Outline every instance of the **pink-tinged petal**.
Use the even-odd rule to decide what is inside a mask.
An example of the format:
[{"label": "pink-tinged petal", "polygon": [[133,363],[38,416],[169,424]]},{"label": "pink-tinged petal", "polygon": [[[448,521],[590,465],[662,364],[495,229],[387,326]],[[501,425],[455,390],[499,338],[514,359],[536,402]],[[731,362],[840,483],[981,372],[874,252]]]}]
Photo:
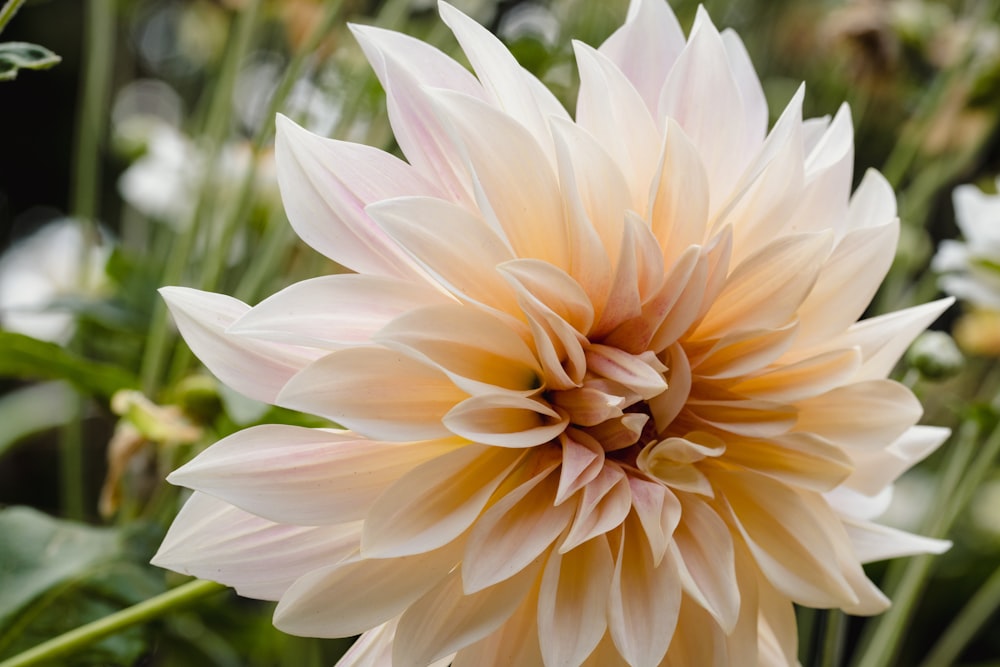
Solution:
[{"label": "pink-tinged petal", "polygon": [[[600,318],[589,333],[592,339],[601,340],[609,337],[616,329],[625,328],[629,322],[641,318],[643,302],[653,298],[663,285],[664,269],[662,255],[657,242],[647,224],[632,211],[625,211],[625,222],[619,254],[606,304]],[[644,350],[637,349],[636,354]]]},{"label": "pink-tinged petal", "polygon": [[402,198],[380,202],[369,207],[368,212],[388,234],[398,242],[438,283],[463,300],[472,301],[503,312],[516,314],[518,310],[515,295],[496,270],[497,265],[516,257],[507,242],[478,217],[459,205],[432,198]]},{"label": "pink-tinged petal", "polygon": [[409,443],[385,443],[366,440],[352,433],[281,425],[262,425],[238,432],[219,441],[170,475],[168,481],[207,493],[271,521],[308,525],[340,523],[364,518],[375,499],[394,482],[420,464],[453,451],[461,443],[446,440]]},{"label": "pink-tinged petal", "polygon": [[890,485],[903,473],[937,449],[950,436],[950,429],[923,425],[911,427],[887,447],[848,447],[847,452],[854,462],[856,471],[844,482],[846,486],[867,495],[875,495]]},{"label": "pink-tinged petal", "polygon": [[531,397],[512,394],[482,394],[467,399],[456,405],[443,418],[444,425],[453,433],[472,441],[507,448],[523,448],[537,446],[554,439],[565,430],[569,421],[546,404]]},{"label": "pink-tinged petal", "polygon": [[844,526],[851,541],[855,557],[862,563],[867,563],[907,556],[922,554],[940,554],[950,549],[952,545],[950,541],[924,537],[868,521],[844,518]]},{"label": "pink-tinged petal", "polygon": [[439,191],[409,165],[395,157],[372,147],[318,137],[283,116],[278,115],[275,147],[278,181],[287,215],[297,234],[312,247],[346,267],[358,272],[421,281],[425,279],[422,271],[378,228],[363,210],[368,204],[385,198],[408,195],[437,195]]},{"label": "pink-tinged petal", "polygon": [[571,423],[584,427],[597,425],[612,418],[620,417],[624,414],[622,407],[626,401],[623,397],[607,393],[595,388],[586,386],[557,392],[550,400],[554,406],[566,412]]},{"label": "pink-tinged petal", "polygon": [[544,667],[543,659],[540,652],[537,616],[537,583],[536,589],[524,598],[519,607],[501,627],[490,635],[458,652],[451,667],[480,667],[497,663],[505,665],[531,667]]},{"label": "pink-tinged petal", "polygon": [[789,433],[769,440],[735,440],[729,443],[726,453],[726,461],[769,476],[795,486],[820,492],[827,492],[845,481],[855,469],[854,462],[842,449],[817,436],[806,433]]},{"label": "pink-tinged petal", "polygon": [[656,169],[661,136],[653,117],[639,93],[618,67],[604,55],[583,43],[573,42],[580,78],[580,84],[576,112],[577,123],[592,135],[618,166],[631,190],[633,211],[645,217],[649,195],[648,186]]},{"label": "pink-tinged petal", "polygon": [[682,511],[680,501],[674,493],[663,484],[635,474],[629,474],[628,481],[630,487],[633,506],[649,545],[654,566],[659,566],[669,545],[674,532],[680,521]]},{"label": "pink-tinged petal", "polygon": [[451,382],[444,373],[399,352],[382,348],[368,347],[347,349],[331,353],[306,368],[289,381],[279,397],[279,402],[284,406],[323,416],[370,438],[393,441],[407,441],[447,437],[453,434],[441,423],[447,412],[468,396]]},{"label": "pink-tinged petal", "polygon": [[386,489],[374,503],[367,515],[362,539],[361,552],[365,558],[386,558],[411,555],[436,549],[460,536],[479,516],[492,494],[521,458],[521,452],[475,444],[468,444],[431,460],[411,470]]},{"label": "pink-tinged petal", "polygon": [[657,424],[670,424],[673,420],[683,409],[687,403],[692,385],[692,375],[686,354],[680,344],[674,343],[669,350],[667,382],[667,390],[651,399],[648,404],[652,415]]},{"label": "pink-tinged petal", "polygon": [[528,129],[543,148],[548,149],[550,140],[547,121],[549,117],[568,118],[568,114],[552,93],[520,65],[496,36],[448,3],[441,1],[438,6],[442,19],[451,29],[461,46],[493,104]]},{"label": "pink-tinged petal", "polygon": [[387,347],[405,349],[446,373],[455,384],[471,394],[496,391],[502,389],[528,394],[543,386],[542,370],[527,344],[500,319],[481,310],[453,304],[423,308],[398,317],[379,332],[373,340]]},{"label": "pink-tinged petal", "polygon": [[580,495],[575,517],[565,538],[559,546],[558,553],[565,554],[597,536],[603,535],[620,526],[628,515],[632,507],[632,501],[629,482],[622,468],[608,461],[592,482],[584,487]]},{"label": "pink-tinged petal", "polygon": [[[713,288],[711,281],[713,277],[711,259],[696,248],[692,248],[691,252],[696,255],[696,261],[683,283],[683,289],[669,308],[662,316],[662,321],[655,330],[649,345],[649,349],[661,351],[677,343],[678,339],[689,330],[706,308],[707,296],[711,296],[708,291]],[[682,272],[680,259],[673,269],[670,277],[683,279],[686,272]],[[674,271],[681,272],[674,276]]]},{"label": "pink-tinged petal", "polygon": [[715,197],[728,195],[756,147],[751,145],[741,91],[729,63],[729,57],[723,40],[703,8],[699,7],[697,18],[686,46],[677,59],[664,84],[658,104],[658,117],[670,117],[676,120],[701,153],[712,188],[713,210],[720,202]]},{"label": "pink-tinged petal", "polygon": [[[716,620],[689,596],[683,596],[677,627],[666,657],[662,663],[663,667],[686,667],[692,665],[703,667],[728,667],[733,663],[730,657],[727,636]],[[740,662],[751,660],[755,652],[755,648],[751,651],[732,654],[738,655]],[[758,664],[751,661],[746,664]]]},{"label": "pink-tinged petal", "polygon": [[677,563],[684,589],[696,602],[706,610],[726,634],[732,633],[737,621],[740,607],[740,594],[736,574],[734,549],[732,536],[726,524],[709,505],[687,494],[682,494],[683,521],[678,524],[673,536],[679,555]]},{"label": "pink-tinged petal", "polygon": [[507,262],[498,267],[503,276],[514,288],[522,299],[529,298],[542,304],[582,334],[587,334],[594,320],[594,310],[588,295],[577,281],[564,271],[549,263],[534,259],[519,259]]},{"label": "pink-tinged petal", "polygon": [[797,623],[793,604],[786,595],[768,582],[762,575],[758,580],[756,588],[759,612],[756,619],[757,631],[757,645],[758,665],[796,665],[798,653]]},{"label": "pink-tinged petal", "polygon": [[777,328],[726,335],[719,340],[698,359],[692,361],[692,373],[699,378],[722,379],[737,378],[760,370],[780,357],[792,344],[796,338],[800,323],[796,321]]},{"label": "pink-tinged petal", "polygon": [[767,132],[769,119],[768,105],[761,83],[743,41],[733,29],[726,29],[721,32],[721,36],[732,72],[740,92],[746,124],[748,146],[753,149],[762,143]]},{"label": "pink-tinged petal", "polygon": [[587,366],[590,371],[624,386],[646,399],[659,395],[668,388],[662,372],[648,363],[644,357],[627,353],[617,348],[599,344],[591,344],[586,351]]},{"label": "pink-tinged petal", "polygon": [[445,577],[461,558],[463,543],[456,541],[434,551],[401,558],[377,559],[352,559],[313,571],[299,578],[280,599],[274,614],[274,625],[286,633],[302,636],[330,638],[356,635],[396,617]]},{"label": "pink-tinged petal", "polygon": [[536,353],[545,374],[545,387],[550,390],[568,390],[582,385],[586,371],[586,363],[583,345],[586,341],[585,337],[549,308],[528,293],[522,292],[519,296],[521,308],[527,317]]},{"label": "pink-tinged petal", "polygon": [[722,334],[785,326],[791,320],[811,289],[830,250],[831,233],[818,233],[783,237],[765,246],[736,266],[726,281],[725,286],[696,330],[695,336],[700,339],[717,337]]},{"label": "pink-tinged petal", "polygon": [[821,394],[847,383],[856,373],[862,362],[861,351],[856,348],[848,348],[818,354],[794,363],[778,366],[740,381],[730,387],[733,392],[755,398],[782,401],[794,401]]},{"label": "pink-tinged petal", "polygon": [[424,283],[410,282],[391,277],[357,274],[340,274],[319,277],[296,283],[266,299],[237,320],[228,329],[226,333],[244,335],[259,339],[334,350],[370,342],[372,335],[395,317],[420,307],[453,302],[448,296]]},{"label": "pink-tinged petal", "polygon": [[250,398],[272,404],[285,384],[297,373],[322,355],[323,351],[226,334],[227,328],[250,310],[249,306],[231,297],[182,287],[163,287],[160,291],[180,332],[191,349],[213,374],[230,387]]},{"label": "pink-tinged petal", "polygon": [[656,566],[638,519],[633,513],[624,525],[614,571],[608,608],[608,621],[610,633],[619,652],[628,664],[634,667],[653,667],[659,664],[669,647],[677,621],[681,600],[681,588],[676,563],[670,553]]},{"label": "pink-tinged petal", "polygon": [[851,198],[848,211],[847,231],[878,226],[892,222],[897,216],[897,205],[895,195],[892,187],[881,173],[873,169],[868,169]]},{"label": "pink-tinged petal", "polygon": [[677,20],[668,4],[659,0],[631,0],[626,22],[619,28],[600,46],[599,51],[616,65],[633,85],[644,101],[651,114],[656,111],[661,89],[669,71],[685,44],[685,39]]},{"label": "pink-tinged petal", "polygon": [[570,263],[569,273],[584,289],[597,314],[603,310],[611,284],[612,268],[610,262],[618,257],[623,221],[622,211],[627,209],[632,196],[619,167],[591,135],[573,122],[552,122],[552,129],[556,150],[558,173],[566,207]]},{"label": "pink-tinged petal", "polygon": [[583,431],[570,428],[558,437],[562,447],[562,461],[559,484],[554,504],[559,505],[596,478],[604,468],[605,454],[600,442]]},{"label": "pink-tinged petal", "polygon": [[894,221],[881,226],[865,228],[849,232],[837,245],[823,267],[812,291],[799,309],[801,345],[828,339],[842,332],[863,314],[891,265],[899,235],[899,222]]},{"label": "pink-tinged petal", "polygon": [[329,526],[303,526],[279,524],[261,518],[208,495],[196,492],[188,500],[178,514],[152,561],[154,565],[181,573],[219,582],[234,587],[241,596],[276,601],[301,576],[346,558],[357,550],[361,534],[361,521]]},{"label": "pink-tinged petal", "polygon": [[606,537],[601,535],[564,554],[553,551],[546,562],[539,592],[538,617],[540,647],[546,665],[580,665],[594,650],[607,628],[607,605],[614,568],[614,561]]},{"label": "pink-tinged petal", "polygon": [[511,578],[484,589],[468,595],[463,591],[461,571],[457,568],[436,586],[415,602],[404,612],[399,622],[392,652],[392,667],[421,667],[462,649],[490,635],[509,619],[532,588],[541,568],[540,560],[535,566],[526,568]]},{"label": "pink-tinged petal", "polygon": [[653,233],[659,241],[665,262],[670,265],[692,245],[703,243],[708,233],[709,181],[698,150],[673,118],[668,118],[652,194],[650,223]]},{"label": "pink-tinged petal", "polygon": [[954,298],[947,298],[861,321],[851,327],[843,337],[835,341],[842,346],[858,346],[862,351],[864,362],[854,379],[859,380],[879,379],[887,377],[900,358],[919,333],[923,331],[954,303]]},{"label": "pink-tinged petal", "polygon": [[552,474],[557,466],[551,465],[506,494],[481,516],[470,531],[462,564],[462,576],[466,593],[470,594],[506,580],[530,565],[540,555],[550,548],[572,519],[575,508],[571,502],[555,506],[554,501],[558,486],[558,476]]},{"label": "pink-tinged petal", "polygon": [[727,432],[748,437],[770,438],[786,433],[796,424],[797,412],[795,407],[779,402],[752,399],[748,400],[708,400],[691,398],[688,402],[687,407],[691,415],[705,423]]},{"label": "pink-tinged petal", "polygon": [[428,47],[416,52],[394,33],[373,28],[354,25],[351,29],[385,89],[388,114],[394,137],[409,162],[419,173],[433,175],[432,180],[440,185],[451,201],[472,205],[472,189],[470,176],[455,145],[439,119],[427,91],[429,87],[446,89],[485,99],[485,93],[475,78],[463,67],[446,56],[436,54]]},{"label": "pink-tinged petal", "polygon": [[785,229],[794,232],[833,229],[839,239],[849,228],[849,202],[853,176],[854,155],[853,126],[849,108],[846,103],[841,105],[833,120],[813,146],[806,148],[804,187],[797,197],[798,201]]},{"label": "pink-tinged petal", "polygon": [[813,433],[849,450],[884,447],[907,431],[922,415],[922,407],[910,390],[897,382],[886,380],[872,380],[852,384],[832,390],[824,394],[797,402],[799,415],[795,430],[799,432]]},{"label": "pink-tinged petal", "polygon": [[[542,259],[564,269],[569,267],[568,248],[562,201],[556,176],[538,141],[520,124],[500,111],[474,98],[446,91],[434,91],[438,112],[462,148],[462,155],[474,177],[476,201],[485,218],[507,241],[518,257]],[[503,141],[495,141],[495,137],[503,137]]]},{"label": "pink-tinged petal", "polygon": [[[828,607],[856,603],[857,599],[836,557],[833,542],[843,530],[839,521],[824,503],[807,503],[808,492],[796,490],[779,482],[747,470],[732,472],[718,469],[713,471],[713,481],[717,491],[723,494],[736,525],[761,570],[770,582],[791,600],[813,607]],[[820,511],[820,505],[828,510]]]},{"label": "pink-tinged petal", "polygon": [[386,667],[391,665],[391,658],[392,644],[398,618],[394,619],[365,632],[353,643],[348,651],[338,661],[334,667]]}]

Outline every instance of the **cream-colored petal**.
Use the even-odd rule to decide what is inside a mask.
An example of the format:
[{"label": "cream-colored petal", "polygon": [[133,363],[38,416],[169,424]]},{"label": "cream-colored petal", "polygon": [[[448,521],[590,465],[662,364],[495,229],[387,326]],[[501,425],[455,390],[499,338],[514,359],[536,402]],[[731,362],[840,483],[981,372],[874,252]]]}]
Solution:
[{"label": "cream-colored petal", "polygon": [[784,434],[796,425],[797,409],[790,405],[778,402],[753,399],[745,400],[711,400],[690,398],[686,406],[689,413],[699,421],[730,433],[747,437],[769,438]]},{"label": "cream-colored petal", "polygon": [[507,327],[505,322],[487,312],[470,307],[454,304],[421,308],[400,316],[388,324],[373,337],[375,341],[389,348],[403,349],[438,368],[450,377],[455,384],[471,394],[504,390],[528,394],[541,388],[543,384],[542,370],[530,349],[516,332]]},{"label": "cream-colored petal", "polygon": [[946,428],[918,425],[910,428],[888,446],[864,448],[850,447],[845,449],[855,464],[855,472],[845,481],[845,486],[867,495],[874,495],[893,483],[900,475],[934,451],[950,436],[950,430]]},{"label": "cream-colored petal", "polygon": [[258,401],[273,403],[284,386],[294,375],[322,355],[323,351],[240,336],[231,336],[226,333],[227,328],[250,310],[249,306],[231,297],[182,287],[164,287],[158,290],[166,302],[181,334],[194,353],[217,378],[236,391]]},{"label": "cream-colored petal", "polygon": [[706,240],[710,195],[710,184],[698,150],[675,119],[668,118],[657,170],[653,183],[650,224],[653,233],[659,241],[665,262],[672,264],[689,246],[702,243]]},{"label": "cream-colored petal", "polygon": [[678,524],[673,536],[679,555],[677,562],[685,592],[707,611],[726,634],[731,633],[737,621],[740,607],[740,593],[736,576],[733,540],[726,524],[710,506],[689,494],[682,494],[682,521]]},{"label": "cream-colored petal", "polygon": [[725,335],[699,358],[690,360],[692,365],[692,374],[700,378],[715,379],[727,379],[743,376],[760,370],[780,357],[793,343],[797,336],[799,325],[797,320],[786,325],[776,328]]},{"label": "cream-colored petal", "polygon": [[701,667],[729,667],[733,664],[751,664],[749,655],[739,653],[739,663],[730,659],[727,643],[727,636],[716,620],[689,596],[685,595],[682,600],[677,628],[667,654],[661,667],[687,667],[695,664]]},{"label": "cream-colored petal", "polygon": [[606,537],[601,534],[564,554],[554,551],[550,553],[542,576],[538,607],[538,623],[540,647],[546,665],[580,665],[594,650],[607,628],[607,605],[614,568],[614,561]]},{"label": "cream-colored petal", "polygon": [[669,545],[673,534],[680,521],[682,512],[680,501],[674,493],[662,483],[636,474],[629,474],[628,479],[634,508],[649,545],[654,567],[659,566]]},{"label": "cream-colored petal", "polygon": [[882,447],[899,437],[919,420],[923,408],[908,388],[896,382],[887,380],[872,380],[852,384],[837,388],[818,396],[797,402],[798,418],[795,428],[796,432],[812,433],[851,450]]},{"label": "cream-colored petal", "polygon": [[559,505],[596,478],[604,468],[605,452],[600,443],[585,432],[571,428],[558,437],[562,448],[559,487],[553,504]]},{"label": "cream-colored petal", "polygon": [[950,541],[924,537],[872,522],[847,518],[843,518],[844,526],[851,541],[855,557],[863,564],[889,559],[920,554],[940,554],[945,552],[953,545]]},{"label": "cream-colored petal", "polygon": [[646,400],[658,395],[667,389],[667,383],[662,373],[641,356],[630,354],[614,347],[598,344],[591,344],[586,351],[587,367],[592,372],[622,385],[635,392]]},{"label": "cream-colored petal", "polygon": [[655,172],[660,144],[660,133],[645,102],[632,84],[610,59],[585,44],[573,42],[580,79],[576,110],[576,122],[592,135],[617,164],[631,190],[633,211],[644,217],[649,195],[648,187]]},{"label": "cream-colored petal", "polygon": [[767,475],[786,483],[815,491],[827,492],[845,481],[855,469],[854,462],[842,449],[819,437],[808,433],[789,433],[767,440],[751,440],[735,439],[727,444],[726,461]]},{"label": "cream-colored petal", "polygon": [[564,540],[559,546],[559,553],[565,554],[597,536],[602,535],[621,525],[631,509],[632,501],[629,483],[623,469],[609,461],[591,482],[585,486],[580,494],[575,518]]},{"label": "cream-colored petal", "polygon": [[407,608],[401,617],[396,632],[392,653],[392,667],[421,667],[452,654],[490,635],[507,621],[533,587],[541,566],[541,561],[533,567],[526,568],[511,578],[471,594],[464,594],[461,571],[457,568],[436,586]]},{"label": "cream-colored petal", "polygon": [[555,439],[563,432],[568,424],[568,419],[543,402],[527,396],[497,393],[473,396],[458,404],[442,417],[444,426],[452,432],[469,440],[504,448],[524,448],[536,446]]},{"label": "cream-colored petal", "polygon": [[486,665],[507,665],[521,667],[545,667],[539,646],[537,611],[537,584],[535,590],[525,597],[518,608],[502,626],[490,635],[458,652],[451,667],[482,667]]},{"label": "cream-colored petal", "polygon": [[725,286],[695,331],[695,338],[715,338],[722,334],[780,327],[789,323],[810,291],[830,250],[831,233],[788,235],[768,244],[736,266],[725,282]]},{"label": "cream-colored petal", "polygon": [[555,465],[547,467],[501,498],[480,517],[470,532],[462,564],[462,573],[465,591],[470,594],[509,578],[522,570],[553,545],[556,539],[567,527],[575,510],[573,503],[553,504],[558,487],[558,476],[554,474]]},{"label": "cream-colored petal", "polygon": [[676,564],[669,552],[658,565],[654,565],[653,558],[638,519],[633,513],[624,525],[614,569],[608,608],[609,631],[622,657],[633,667],[654,667],[659,664],[668,649],[677,621],[681,599],[681,587]]},{"label": "cream-colored petal", "polygon": [[286,213],[297,234],[308,244],[342,265],[358,272],[420,281],[424,279],[421,271],[384,232],[377,227],[363,210],[369,203],[391,197],[407,195],[436,195],[440,191],[408,164],[389,154],[368,146],[323,138],[313,134],[279,113],[276,129],[275,152],[278,181]]},{"label": "cream-colored petal", "polygon": [[319,277],[296,283],[266,299],[228,326],[227,333],[243,335],[258,339],[333,350],[369,342],[373,334],[398,315],[420,307],[453,302],[448,296],[424,283],[412,282],[390,277],[362,274],[340,274]]},{"label": "cream-colored petal", "polygon": [[151,563],[184,574],[219,582],[232,587],[245,597],[276,601],[301,576],[344,559],[357,550],[361,534],[361,522],[353,522],[336,525],[306,526],[279,524],[261,518],[206,494],[195,492],[181,509]]},{"label": "cream-colored petal", "polygon": [[393,483],[377,498],[367,514],[361,545],[361,554],[366,558],[388,558],[411,555],[436,549],[457,538],[479,517],[494,491],[504,480],[521,458],[521,452],[475,444],[467,444],[428,461],[413,469]]},{"label": "cream-colored petal", "polygon": [[370,438],[393,441],[403,441],[448,437],[453,434],[441,422],[449,410],[469,396],[451,382],[444,373],[397,351],[374,347],[346,349],[332,353],[310,365],[287,383],[278,400],[284,406],[323,416]]},{"label": "cream-colored petal", "polygon": [[756,72],[742,39],[734,30],[727,28],[722,31],[721,35],[728,59],[730,68],[740,92],[746,124],[747,145],[752,150],[756,149],[763,141],[768,129],[769,115],[767,102],[761,82]]},{"label": "cream-colored petal", "polygon": [[[374,28],[354,25],[352,30],[386,92],[386,105],[394,137],[408,161],[418,172],[428,175],[429,180],[439,184],[445,196],[452,201],[468,204],[473,202],[471,179],[457,147],[445,131],[427,91],[429,87],[459,91],[468,95],[485,99],[486,95],[479,83],[464,67],[429,48],[422,48],[416,54],[412,46],[392,33]],[[419,63],[428,65],[414,67]]]},{"label": "cream-colored petal", "polygon": [[368,213],[393,238],[441,285],[461,299],[476,302],[512,315],[518,312],[515,295],[496,270],[497,265],[516,257],[507,243],[480,218],[462,207],[442,200],[430,198],[402,198],[383,201],[369,207]]},{"label": "cream-colored petal", "polygon": [[520,259],[506,262],[497,268],[514,288],[522,299],[529,298],[543,305],[582,334],[587,334],[594,320],[594,309],[588,295],[577,281],[564,271],[549,263],[534,259]]},{"label": "cream-colored petal", "polygon": [[438,4],[441,17],[455,35],[494,105],[531,131],[536,140],[548,151],[550,141],[547,119],[552,116],[568,119],[568,114],[552,93],[520,65],[496,36],[443,0]]},{"label": "cream-colored petal", "polygon": [[626,22],[620,27],[600,46],[599,51],[617,65],[639,93],[651,113],[656,111],[661,89],[671,67],[685,45],[685,39],[676,17],[668,4],[659,0],[631,0]]},{"label": "cream-colored petal", "polygon": [[274,625],[288,634],[327,638],[352,636],[379,625],[397,616],[445,577],[454,567],[461,556],[463,544],[457,541],[433,551],[400,558],[376,559],[356,558],[315,570],[299,578],[281,597],[274,614]]},{"label": "cream-colored petal", "polygon": [[[489,224],[504,236],[518,257],[542,259],[564,269],[569,268],[568,247],[562,201],[556,176],[538,141],[521,125],[507,115],[474,98],[445,91],[435,91],[438,112],[462,148],[463,155],[474,178],[477,205]],[[502,142],[495,141],[494,137],[504,137]]]},{"label": "cream-colored petal", "polygon": [[738,382],[730,387],[733,392],[756,398],[780,401],[794,401],[821,394],[834,388],[846,384],[856,373],[862,362],[862,356],[859,348],[848,348],[818,354],[787,365],[781,365]]},{"label": "cream-colored petal", "polygon": [[170,475],[168,481],[213,495],[256,515],[280,523],[311,525],[335,524],[364,518],[375,499],[396,480],[424,462],[455,450],[461,443],[447,440],[406,443],[387,443],[370,441],[349,432],[267,424],[250,428],[222,439]]}]

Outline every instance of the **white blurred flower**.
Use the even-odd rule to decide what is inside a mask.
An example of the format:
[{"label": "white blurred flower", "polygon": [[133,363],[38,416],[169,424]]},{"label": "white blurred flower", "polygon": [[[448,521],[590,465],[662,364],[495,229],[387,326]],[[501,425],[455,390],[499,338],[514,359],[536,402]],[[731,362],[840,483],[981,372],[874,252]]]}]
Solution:
[{"label": "white blurred flower", "polygon": [[107,283],[105,268],[111,249],[107,242],[97,245],[90,245],[78,221],[65,217],[49,224],[22,241],[15,243],[0,259],[0,324],[2,328],[52,342],[65,343],[71,338],[75,328],[74,313],[62,301],[71,298],[95,297]]},{"label": "white blurred flower", "polygon": [[957,223],[965,241],[946,240],[941,243],[931,265],[933,270],[943,274],[938,281],[942,290],[980,309],[1000,310],[1000,195],[985,193],[974,185],[961,185],[954,190],[953,199]]}]

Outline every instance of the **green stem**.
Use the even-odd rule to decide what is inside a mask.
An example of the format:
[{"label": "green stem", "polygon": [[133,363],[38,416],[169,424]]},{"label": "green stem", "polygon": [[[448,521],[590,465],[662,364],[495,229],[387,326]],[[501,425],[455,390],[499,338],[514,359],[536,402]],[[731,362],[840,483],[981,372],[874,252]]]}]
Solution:
[{"label": "green stem", "polygon": [[817,662],[819,667],[837,667],[842,663],[846,626],[844,613],[836,609],[830,609],[824,613],[824,629],[820,651]]},{"label": "green stem", "polygon": [[20,8],[24,4],[25,0],[8,0],[0,10],[0,32],[4,31],[3,30]]},{"label": "green stem", "polygon": [[920,667],[945,667],[955,664],[963,649],[1000,606],[1000,568],[997,568],[953,620],[934,646]]},{"label": "green stem", "polygon": [[0,663],[0,667],[28,667],[69,655],[89,645],[129,627],[157,618],[170,611],[225,589],[222,585],[211,581],[195,580],[152,598],[58,636],[20,654]]},{"label": "green stem", "polygon": [[[906,561],[898,560],[893,562],[887,571],[883,587],[894,604],[885,614],[865,628],[856,667],[884,667],[891,663],[898,648],[900,639],[915,610],[915,605],[929,577],[934,559],[934,555],[919,555]],[[939,483],[937,497],[950,499],[938,506],[921,532],[931,537],[939,538],[945,536],[971,495],[957,492],[968,482],[966,475],[977,449],[977,442],[982,430],[974,417],[963,422],[955,440],[948,445],[948,457]],[[976,462],[981,461],[982,453],[993,452],[1000,444],[1000,426],[993,431]]]},{"label": "green stem", "polygon": [[85,517],[84,459],[83,452],[83,415],[86,409],[85,400],[81,395],[75,398],[80,404],[77,416],[62,426],[59,432],[59,459],[58,466],[60,482],[60,508],[63,516],[70,519],[81,520]]},{"label": "green stem", "polygon": [[[229,111],[238,68],[248,51],[261,0],[255,0],[236,16],[232,39],[228,43],[228,48],[213,90],[204,128],[206,154],[210,156],[192,213],[174,242],[161,278],[161,284],[174,285],[181,282],[207,209],[209,201],[214,192],[215,174],[219,151],[229,127]],[[155,305],[141,367],[142,390],[152,397],[159,385],[169,352],[172,335],[167,325],[167,311],[162,301],[157,299]]]}]

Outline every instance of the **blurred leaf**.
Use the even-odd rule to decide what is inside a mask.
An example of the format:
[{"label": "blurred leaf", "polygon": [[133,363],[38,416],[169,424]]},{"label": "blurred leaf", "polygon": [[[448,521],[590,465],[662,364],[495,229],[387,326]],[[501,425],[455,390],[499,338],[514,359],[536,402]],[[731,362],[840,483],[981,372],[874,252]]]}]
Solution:
[{"label": "blurred leaf", "polygon": [[95,394],[107,398],[120,389],[138,387],[138,382],[134,375],[117,366],[95,362],[76,355],[54,343],[39,340],[22,334],[0,331],[0,376],[15,377],[21,379],[66,379],[86,394]]},{"label": "blurred leaf", "polygon": [[5,425],[0,431],[0,458],[13,445],[25,437],[67,423],[78,415],[80,402],[76,393],[66,382],[57,381],[32,385],[10,392],[0,397],[0,424]]},{"label": "blurred leaf", "polygon": [[23,42],[6,42],[0,44],[0,81],[11,80],[15,79],[20,69],[29,69],[36,70],[47,69],[61,62],[61,57],[42,46]]},{"label": "blurred leaf", "polygon": [[[128,560],[130,549],[118,532],[109,528],[97,528],[53,518],[30,508],[14,507],[0,512],[0,656],[14,655],[43,641],[162,592],[163,580],[150,569]],[[147,649],[142,630],[136,628],[108,638],[75,655],[68,665],[131,664]]]}]

